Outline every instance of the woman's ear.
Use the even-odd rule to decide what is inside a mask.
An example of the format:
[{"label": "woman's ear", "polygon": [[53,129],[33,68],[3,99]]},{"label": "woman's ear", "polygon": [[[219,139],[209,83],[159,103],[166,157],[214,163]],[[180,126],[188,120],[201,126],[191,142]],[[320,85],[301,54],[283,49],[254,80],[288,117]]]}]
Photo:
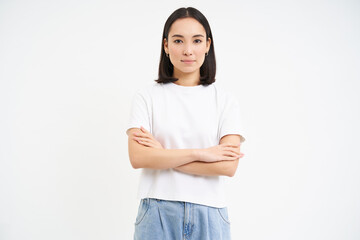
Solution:
[{"label": "woman's ear", "polygon": [[211,38],[208,38],[207,42],[206,40],[206,47],[207,51],[205,52],[209,52],[211,44]]},{"label": "woman's ear", "polygon": [[166,38],[165,37],[163,41],[165,53],[168,54],[168,43]]}]

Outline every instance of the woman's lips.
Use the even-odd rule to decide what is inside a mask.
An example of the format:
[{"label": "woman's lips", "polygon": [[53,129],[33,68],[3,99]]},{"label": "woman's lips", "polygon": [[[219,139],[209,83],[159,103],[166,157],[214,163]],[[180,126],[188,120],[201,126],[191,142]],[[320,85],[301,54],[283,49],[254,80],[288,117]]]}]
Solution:
[{"label": "woman's lips", "polygon": [[180,60],[183,62],[187,64],[190,64],[195,62],[195,60]]}]

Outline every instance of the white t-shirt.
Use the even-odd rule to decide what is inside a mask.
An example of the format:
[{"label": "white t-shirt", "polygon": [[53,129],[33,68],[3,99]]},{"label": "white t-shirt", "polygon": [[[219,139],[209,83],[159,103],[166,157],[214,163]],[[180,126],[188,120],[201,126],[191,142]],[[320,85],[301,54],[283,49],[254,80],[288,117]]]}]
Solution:
[{"label": "white t-shirt", "polygon": [[[218,87],[215,82],[207,86],[200,85],[194,86],[183,86],[172,83],[154,83],[137,91],[133,98],[132,107],[127,129],[144,127],[160,142],[165,149],[183,149],[206,148],[218,145],[221,138],[228,134],[239,134],[244,142],[238,99],[233,95]],[[223,185],[224,176],[202,176],[183,173],[172,169],[161,170],[153,169],[142,169],[138,194],[138,198],[153,198],[169,200],[190,202],[219,208],[226,206]]]}]

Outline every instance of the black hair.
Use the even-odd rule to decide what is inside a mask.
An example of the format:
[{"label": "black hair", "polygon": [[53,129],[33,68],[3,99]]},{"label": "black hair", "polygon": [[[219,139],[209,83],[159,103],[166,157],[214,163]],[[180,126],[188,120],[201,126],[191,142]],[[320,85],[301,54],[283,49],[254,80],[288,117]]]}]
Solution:
[{"label": "black hair", "polygon": [[204,85],[208,85],[215,82],[216,68],[216,64],[214,48],[214,43],[210,26],[205,16],[198,10],[189,6],[188,8],[180,8],[174,11],[168,18],[164,26],[161,49],[161,53],[159,67],[158,79],[154,81],[158,83],[165,83],[177,81],[178,79],[173,77],[173,73],[174,67],[170,60],[166,55],[164,48],[164,39],[168,40],[168,36],[170,28],[175,21],[182,18],[188,18],[188,17],[196,19],[204,28],[206,32],[206,40],[211,39],[210,48],[206,57],[200,69],[200,84]]}]

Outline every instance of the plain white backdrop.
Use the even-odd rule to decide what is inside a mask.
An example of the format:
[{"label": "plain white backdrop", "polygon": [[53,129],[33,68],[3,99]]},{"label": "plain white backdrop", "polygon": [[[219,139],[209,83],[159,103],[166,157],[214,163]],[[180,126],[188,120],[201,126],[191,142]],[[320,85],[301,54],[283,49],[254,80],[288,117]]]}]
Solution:
[{"label": "plain white backdrop", "polygon": [[133,94],[140,88],[153,83],[157,76],[163,26],[168,16],[179,7],[196,6],[207,18],[212,28],[218,65],[217,82],[237,95],[241,99],[246,141],[241,147],[245,155],[240,162],[236,176],[228,179],[229,216],[234,240],[360,240],[360,156],[359,151],[360,93],[360,2],[355,0],[257,1],[116,1],[112,0],[52,1],[38,0],[30,1],[2,0],[0,7],[0,240],[80,240],[99,240],[132,239],[138,203],[136,195],[140,170],[133,170],[129,162],[126,129]]}]

